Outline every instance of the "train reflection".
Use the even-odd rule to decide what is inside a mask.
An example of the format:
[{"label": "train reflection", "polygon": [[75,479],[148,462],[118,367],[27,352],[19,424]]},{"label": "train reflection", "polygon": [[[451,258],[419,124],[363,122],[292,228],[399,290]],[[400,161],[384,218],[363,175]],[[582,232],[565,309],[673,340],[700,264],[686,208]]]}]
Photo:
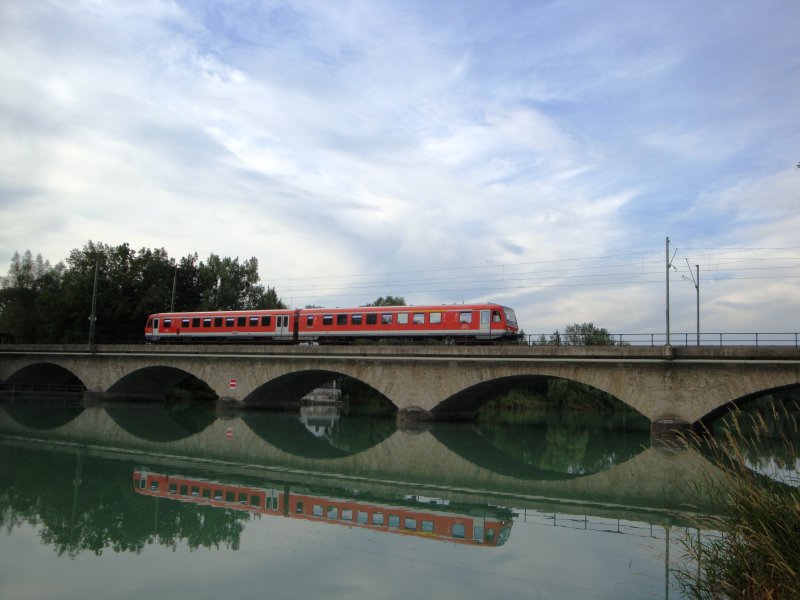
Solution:
[{"label": "train reflection", "polygon": [[501,546],[509,539],[514,514],[508,509],[496,507],[485,507],[484,514],[474,515],[444,501],[408,496],[396,504],[385,504],[377,501],[349,499],[329,495],[315,494],[305,490],[291,491],[288,484],[279,488],[259,487],[151,472],[145,469],[138,469],[133,471],[133,484],[135,493],[184,502],[261,514],[316,521],[321,521],[371,530],[479,546]]}]

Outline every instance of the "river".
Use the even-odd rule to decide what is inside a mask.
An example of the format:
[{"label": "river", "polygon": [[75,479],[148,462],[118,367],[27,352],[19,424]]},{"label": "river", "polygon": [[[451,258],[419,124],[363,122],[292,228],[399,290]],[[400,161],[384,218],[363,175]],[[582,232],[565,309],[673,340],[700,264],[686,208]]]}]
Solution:
[{"label": "river", "polygon": [[629,599],[681,597],[672,575],[680,558],[682,537],[695,534],[679,516],[681,508],[698,503],[695,482],[716,476],[715,467],[696,451],[653,442],[647,421],[631,412],[558,414],[544,412],[518,423],[399,424],[396,420],[345,415],[330,405],[295,413],[233,413],[182,406],[35,407],[0,404],[0,597],[10,600],[62,598],[350,598],[552,598]]}]

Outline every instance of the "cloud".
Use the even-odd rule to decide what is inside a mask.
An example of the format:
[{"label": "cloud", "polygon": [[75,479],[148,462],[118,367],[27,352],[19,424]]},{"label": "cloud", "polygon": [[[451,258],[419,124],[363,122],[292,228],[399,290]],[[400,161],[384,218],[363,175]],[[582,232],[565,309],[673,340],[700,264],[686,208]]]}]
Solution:
[{"label": "cloud", "polygon": [[[799,64],[800,43],[788,24],[798,21],[800,8],[785,4],[766,11],[742,4],[719,15],[712,6],[679,3],[657,8],[630,3],[588,9],[567,4],[494,5],[437,3],[200,3],[152,0],[126,3],[15,3],[4,7],[0,26],[0,148],[0,260],[29,248],[56,262],[89,239],[167,249],[173,257],[193,252],[260,258],[263,279],[302,306],[307,300],[291,281],[309,281],[317,304],[365,303],[380,295],[406,293],[410,302],[491,299],[517,305],[522,319],[548,331],[577,320],[653,329],[663,328],[663,297],[649,274],[617,281],[609,274],[591,280],[590,272],[603,273],[604,256],[649,254],[658,261],[667,234],[682,248],[768,248],[796,246],[798,183],[795,152],[800,139],[794,104],[800,85],[791,75]],[[784,327],[774,316],[796,313],[797,302],[786,296],[767,310],[748,309],[742,327]],[[455,286],[435,285],[427,280],[490,266],[502,271]],[[725,282],[726,306],[748,307],[747,278]],[[566,269],[526,276],[502,265],[536,264],[558,259]],[[727,310],[710,303],[708,316],[728,324]],[[374,287],[355,287],[370,274],[379,274]],[[337,288],[325,296],[334,275]],[[352,295],[339,295],[352,282]]]}]

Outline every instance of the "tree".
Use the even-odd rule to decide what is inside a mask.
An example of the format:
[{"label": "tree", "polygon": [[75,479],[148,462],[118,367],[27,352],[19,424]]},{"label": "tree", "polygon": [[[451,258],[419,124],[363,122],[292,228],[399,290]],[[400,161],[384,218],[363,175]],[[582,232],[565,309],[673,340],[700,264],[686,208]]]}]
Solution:
[{"label": "tree", "polygon": [[148,314],[169,310],[174,298],[174,308],[179,311],[193,311],[207,309],[249,309],[286,308],[274,288],[259,284],[258,260],[254,257],[240,263],[239,259],[211,255],[206,263],[199,261],[197,253],[187,255],[178,261],[170,257],[164,248],[134,250],[126,243],[115,246],[90,241],[82,248],[72,250],[65,262],[52,267],[48,261],[27,251],[22,255],[15,253],[7,276],[0,278],[0,333],[20,343],[73,342],[87,341],[97,265],[97,282],[95,339],[99,342],[140,340]]},{"label": "tree", "polygon": [[396,297],[389,295],[385,297],[381,296],[373,302],[362,306],[368,307],[373,306],[373,307],[386,306],[406,306],[405,298],[401,297]]},{"label": "tree", "polygon": [[579,324],[575,323],[566,327],[561,338],[561,345],[584,345],[588,346],[605,345],[615,345],[613,338],[605,328],[598,328],[592,322]]}]

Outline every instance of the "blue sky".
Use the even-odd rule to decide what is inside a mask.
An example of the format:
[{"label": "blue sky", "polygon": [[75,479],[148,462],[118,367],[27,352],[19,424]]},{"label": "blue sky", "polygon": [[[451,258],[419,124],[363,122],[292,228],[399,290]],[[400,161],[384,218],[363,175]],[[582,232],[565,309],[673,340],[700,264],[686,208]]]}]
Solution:
[{"label": "blue sky", "polygon": [[175,258],[193,252],[259,259],[262,280],[293,306],[363,304],[385,294],[403,295],[410,304],[491,300],[515,307],[527,333],[551,332],[573,322],[591,321],[616,332],[665,331],[665,236],[677,250],[671,282],[671,331],[695,331],[695,293],[686,265],[701,265],[701,326],[704,331],[800,331],[800,137],[800,3],[792,1],[550,2],[184,2],[180,1],[80,2],[3,2],[0,17],[0,273],[15,252],[30,249],[55,263],[89,240],[164,248]]}]

